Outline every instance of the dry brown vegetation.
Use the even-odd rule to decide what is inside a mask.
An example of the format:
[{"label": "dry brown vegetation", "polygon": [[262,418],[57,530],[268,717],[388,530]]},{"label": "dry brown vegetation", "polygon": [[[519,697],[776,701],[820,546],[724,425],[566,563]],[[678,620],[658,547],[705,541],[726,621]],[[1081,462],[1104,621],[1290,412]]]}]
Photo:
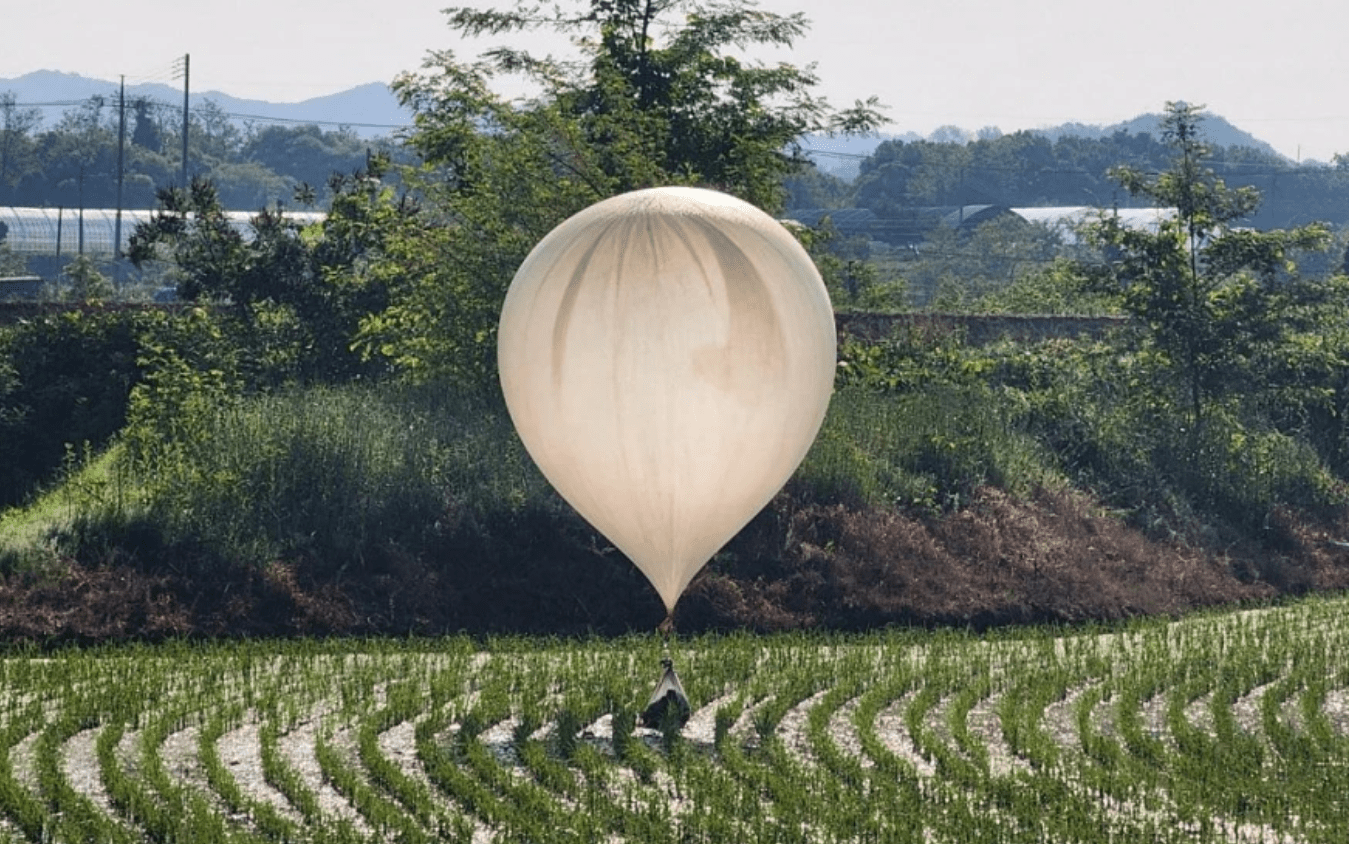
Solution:
[{"label": "dry brown vegetation", "polygon": [[[1284,512],[1272,519],[1266,541],[1224,544],[1219,536],[1190,542],[1149,538],[1077,493],[1046,492],[1021,500],[987,487],[960,511],[937,515],[804,504],[783,492],[698,576],[681,601],[676,620],[682,632],[737,628],[764,631],[816,628],[859,630],[889,625],[988,627],[1013,624],[1109,621],[1144,615],[1176,615],[1202,607],[1270,600],[1284,595],[1349,588],[1349,553],[1326,527],[1313,527]],[[11,575],[0,587],[0,632],[6,639],[51,642],[222,636],[382,635],[454,633],[609,634],[652,629],[663,618],[660,602],[635,568],[570,513],[554,512],[520,520],[509,544],[470,528],[449,536],[433,562],[393,556],[333,576],[302,560],[215,578],[177,574],[171,560],[74,563],[42,577]]]}]

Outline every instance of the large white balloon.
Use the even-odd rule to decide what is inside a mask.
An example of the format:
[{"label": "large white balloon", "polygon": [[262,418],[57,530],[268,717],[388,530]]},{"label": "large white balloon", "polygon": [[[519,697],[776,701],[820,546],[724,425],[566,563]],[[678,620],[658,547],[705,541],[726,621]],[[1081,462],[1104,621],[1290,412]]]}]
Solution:
[{"label": "large white balloon", "polygon": [[817,434],[829,402],[835,370],[835,328],[828,294],[809,256],[783,226],[757,208],[723,193],[696,188],[657,188],[624,194],[595,204],[561,223],[536,246],[518,270],[505,299],[499,327],[498,366],[507,407],[524,444],[548,480],[573,507],[630,558],[653,584],[670,612],[697,570],[768,502],[799,464]]}]

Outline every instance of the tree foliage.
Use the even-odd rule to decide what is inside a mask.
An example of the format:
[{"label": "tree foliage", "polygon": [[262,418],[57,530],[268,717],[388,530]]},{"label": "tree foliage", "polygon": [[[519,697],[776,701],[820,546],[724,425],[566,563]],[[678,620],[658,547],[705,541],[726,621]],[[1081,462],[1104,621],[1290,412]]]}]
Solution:
[{"label": "tree foliage", "polygon": [[[814,71],[785,63],[763,65],[737,57],[740,48],[792,45],[807,29],[803,16],[766,13],[748,3],[706,4],[677,0],[593,0],[555,9],[523,4],[507,11],[448,8],[451,29],[465,37],[504,35],[543,30],[569,35],[581,58],[570,62],[500,46],[467,63],[448,51],[433,53],[423,72],[397,78],[394,89],[415,114],[415,128],[406,140],[427,163],[416,181],[434,225],[401,228],[390,240],[383,260],[368,270],[390,282],[391,308],[365,322],[361,339],[366,352],[388,357],[411,372],[445,374],[464,383],[485,384],[492,374],[496,314],[508,283],[529,249],[561,220],[600,199],[632,189],[671,184],[700,184],[724,190],[774,212],[783,207],[783,177],[806,165],[797,142],[806,131],[865,131],[880,120],[874,99],[837,112],[813,94]],[[535,92],[529,99],[511,100],[494,89],[504,76],[522,76]]]},{"label": "tree foliage", "polygon": [[[288,198],[301,182],[314,187],[316,200],[328,201],[327,180],[332,172],[346,173],[362,165],[369,149],[389,153],[393,148],[387,139],[362,139],[349,129],[323,129],[316,125],[242,125],[209,98],[189,110],[189,174],[210,177],[226,209],[252,211]],[[22,106],[11,92],[0,92],[0,205],[39,207],[114,207],[119,197],[117,178],[120,115],[116,95],[93,97],[69,109],[54,123],[44,128],[39,109]],[[156,192],[172,186],[182,189],[182,115],[180,107],[139,97],[126,99],[121,200],[124,207],[150,207],[156,200]]]},{"label": "tree foliage", "polygon": [[[1052,140],[1040,134],[1024,131],[969,140],[885,140],[861,161],[846,204],[871,210],[882,217],[892,217],[914,207],[994,204],[1015,207],[1046,206],[1090,206],[1102,208],[1143,204],[1148,197],[1129,195],[1109,173],[1120,165],[1142,172],[1158,172],[1169,168],[1174,149],[1159,133],[1118,131],[1108,136],[1092,137],[1066,134]],[[1228,185],[1256,188],[1264,199],[1248,220],[1250,225],[1262,228],[1286,227],[1310,219],[1325,219],[1343,225],[1349,218],[1343,198],[1344,180],[1349,166],[1291,162],[1273,153],[1246,147],[1209,148],[1204,162]],[[793,208],[819,207],[820,203],[793,197]]]},{"label": "tree foliage", "polygon": [[253,367],[260,381],[345,379],[369,370],[355,350],[354,339],[361,320],[381,311],[388,303],[383,277],[362,271],[373,253],[390,256],[390,245],[417,214],[416,204],[383,181],[389,164],[376,156],[352,176],[335,176],[329,182],[333,197],[323,222],[307,226],[286,216],[279,206],[265,208],[251,218],[248,237],[228,219],[212,181],[195,178],[188,190],[169,189],[159,192],[160,206],[149,222],[136,225],[127,254],[136,264],[164,260],[172,265],[180,299],[229,307],[245,345],[257,352]]},{"label": "tree foliage", "polygon": [[1176,378],[1196,442],[1201,433],[1210,404],[1233,390],[1250,390],[1260,362],[1284,336],[1289,324],[1287,316],[1300,298],[1316,294],[1298,281],[1294,259],[1298,251],[1322,248],[1329,243],[1329,230],[1322,224],[1262,232],[1237,225],[1259,207],[1259,192],[1250,187],[1230,188],[1204,163],[1209,153],[1201,134],[1202,107],[1168,102],[1163,135],[1174,151],[1172,168],[1156,175],[1131,167],[1118,167],[1111,173],[1131,195],[1146,197],[1159,207],[1176,209],[1174,216],[1160,223],[1156,232],[1123,226],[1116,217],[1107,216],[1091,227],[1091,236],[1114,259],[1095,275],[1097,287],[1116,293],[1123,308],[1147,326],[1152,342]]},{"label": "tree foliage", "polygon": [[54,479],[69,449],[88,444],[99,448],[125,424],[128,395],[142,375],[137,361],[141,348],[140,339],[161,316],[139,312],[72,309],[0,329],[0,509],[17,504],[38,487]]}]

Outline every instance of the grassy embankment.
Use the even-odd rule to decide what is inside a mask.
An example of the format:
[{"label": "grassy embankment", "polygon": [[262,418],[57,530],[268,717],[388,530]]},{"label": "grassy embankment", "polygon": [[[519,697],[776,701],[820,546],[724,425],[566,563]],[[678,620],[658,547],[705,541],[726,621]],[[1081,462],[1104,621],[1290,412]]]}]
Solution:
[{"label": "grassy embankment", "polygon": [[[1155,410],[1117,387],[1134,362],[1099,340],[971,350],[952,343],[914,342],[906,346],[852,348],[823,431],[786,490],[712,561],[680,603],[681,629],[864,629],[887,624],[975,625],[1124,618],[1345,586],[1349,578],[1338,538],[1344,487],[1308,443],[1273,430],[1213,425],[1200,462],[1176,459],[1183,444]],[[185,411],[166,419],[136,417],[108,452],[72,464],[63,483],[0,520],[0,555],[9,574],[0,597],[0,628],[13,636],[93,639],[132,636],[489,631],[564,633],[648,630],[662,615],[654,594],[634,569],[555,495],[530,463],[499,404],[435,389],[387,384],[295,390],[178,404]]]}]

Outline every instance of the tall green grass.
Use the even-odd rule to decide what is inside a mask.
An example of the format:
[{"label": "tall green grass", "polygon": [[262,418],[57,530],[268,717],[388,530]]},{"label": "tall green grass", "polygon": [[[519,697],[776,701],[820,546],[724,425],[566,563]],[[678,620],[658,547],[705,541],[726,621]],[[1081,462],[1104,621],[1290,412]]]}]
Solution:
[{"label": "tall green grass", "polygon": [[[28,537],[41,525],[69,550],[88,555],[127,554],[149,558],[171,552],[212,565],[253,566],[304,556],[333,569],[364,565],[391,553],[416,554],[451,523],[492,521],[529,508],[558,507],[558,499],[532,464],[501,405],[426,387],[381,384],[310,388],[225,402],[192,427],[192,435],[163,448],[141,449],[136,456],[119,449],[72,476],[67,486],[90,485],[96,473],[115,472],[122,480],[115,495],[84,495],[57,519],[28,513]],[[819,437],[796,477],[797,486],[818,501],[877,506],[956,507],[983,483],[1021,491],[1053,480],[1050,462],[985,389],[948,387],[897,397],[848,388],[836,395]]]},{"label": "tall green grass", "polygon": [[519,442],[502,407],[425,388],[384,384],[309,388],[226,402],[192,427],[192,435],[167,447],[115,453],[110,459],[127,478],[132,492],[84,499],[71,517],[47,522],[58,543],[79,554],[186,555],[184,559],[210,565],[256,566],[301,556],[319,561],[329,570],[365,565],[391,553],[414,553],[449,519],[523,507],[551,494]]},{"label": "tall green grass", "polygon": [[[170,372],[133,399],[132,423],[109,452],[70,461],[64,482],[27,509],[0,516],[0,569],[31,567],[60,553],[100,561],[130,557],[150,564],[171,556],[179,566],[264,566],[275,561],[306,559],[334,572],[404,556],[423,557],[450,531],[492,533],[505,547],[534,541],[518,515],[566,510],[524,451],[499,399],[466,396],[454,390],[385,382],[299,388],[241,398],[187,369]],[[1271,513],[1284,506],[1330,518],[1345,505],[1346,488],[1304,440],[1233,410],[1213,415],[1198,452],[1158,391],[1144,388],[1154,371],[1146,356],[1123,354],[1109,343],[1060,341],[971,349],[950,341],[908,338],[889,345],[845,346],[846,370],[818,437],[792,482],[794,493],[812,502],[860,507],[902,507],[937,512],[960,508],[985,484],[1021,494],[1043,487],[1077,485],[1134,516],[1137,524],[1172,533],[1214,520],[1263,536]]]},{"label": "tall green grass", "polygon": [[821,432],[797,474],[796,481],[818,500],[879,507],[896,505],[929,509],[957,509],[981,485],[995,485],[1018,493],[1061,482],[1052,457],[1019,425],[996,395],[981,385],[964,386],[939,384],[923,391],[885,394],[862,388],[846,388],[835,394]]}]

